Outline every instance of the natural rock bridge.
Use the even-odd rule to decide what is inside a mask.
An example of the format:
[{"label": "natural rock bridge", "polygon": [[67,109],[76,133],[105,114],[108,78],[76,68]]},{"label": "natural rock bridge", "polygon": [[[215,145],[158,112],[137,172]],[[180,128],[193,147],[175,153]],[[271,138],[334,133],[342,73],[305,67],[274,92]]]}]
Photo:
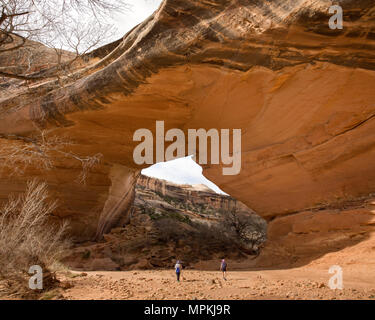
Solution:
[{"label": "natural rock bridge", "polygon": [[373,1],[341,0],[344,11],[344,29],[331,30],[328,26],[330,1],[294,0],[211,0],[165,0],[154,14],[127,34],[114,51],[101,60],[76,72],[79,79],[62,88],[54,81],[39,83],[31,88],[0,101],[0,124],[1,144],[13,143],[14,139],[24,139],[40,129],[55,129],[54,134],[75,141],[66,148],[80,155],[102,154],[101,163],[92,169],[85,185],[74,182],[81,168],[75,160],[56,155],[54,168],[46,171],[30,165],[22,176],[2,174],[0,181],[0,195],[3,200],[12,192],[24,191],[26,181],[34,177],[45,180],[59,200],[59,216],[72,218],[73,233],[79,238],[86,239],[107,231],[127,212],[133,197],[133,186],[142,167],[135,165],[132,156],[136,142],[132,141],[134,131],[140,128],[155,129],[155,120],[165,120],[166,129],[179,128],[185,131],[190,128],[242,128],[242,172],[237,176],[223,176],[220,165],[206,166],[203,173],[223,190],[245,203],[259,214],[269,219],[326,203],[366,195],[375,191],[375,89],[375,5]]}]

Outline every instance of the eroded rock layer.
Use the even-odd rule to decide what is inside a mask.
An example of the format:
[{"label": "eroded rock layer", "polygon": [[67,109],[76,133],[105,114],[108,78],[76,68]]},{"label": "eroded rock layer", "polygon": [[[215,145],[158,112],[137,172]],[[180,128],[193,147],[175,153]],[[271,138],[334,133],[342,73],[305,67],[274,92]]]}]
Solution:
[{"label": "eroded rock layer", "polygon": [[168,181],[142,175],[137,179],[137,185],[138,189],[144,188],[146,191],[151,190],[153,194],[157,194],[166,199],[174,202],[183,204],[185,206],[190,206],[194,207],[196,212],[199,206],[202,210],[202,214],[204,215],[206,210],[208,215],[213,214],[217,217],[220,212],[232,212],[233,210],[246,214],[255,214],[252,210],[239,201],[227,195],[219,194],[202,184],[194,185],[181,185],[172,183]]},{"label": "eroded rock layer", "polygon": [[205,166],[204,174],[226,192],[269,219],[340,200],[366,195],[375,190],[375,172],[372,167],[375,157],[375,5],[373,1],[340,0],[344,13],[344,30],[331,30],[328,26],[330,1],[294,0],[251,1],[217,0],[212,1],[166,0],[153,15],[126,35],[114,52],[87,70],[76,71],[81,78],[61,89],[55,82],[37,84],[28,90],[14,94],[0,102],[0,133],[4,145],[12,138],[27,137],[39,128],[54,129],[57,136],[68,136],[74,142],[67,151],[90,156],[100,153],[104,156],[83,187],[72,181],[80,167],[71,160],[57,159],[59,165],[47,173],[30,167],[22,176],[8,178],[5,173],[0,180],[0,196],[5,199],[10,191],[19,191],[28,179],[35,176],[48,182],[59,197],[61,205],[59,215],[72,217],[75,233],[81,235],[99,235],[112,227],[128,210],[134,183],[141,167],[134,164],[133,151],[136,144],[132,139],[134,131],[140,128],[155,130],[155,120],[165,120],[166,129],[215,128],[242,128],[242,170],[238,176],[223,176],[220,165]]}]

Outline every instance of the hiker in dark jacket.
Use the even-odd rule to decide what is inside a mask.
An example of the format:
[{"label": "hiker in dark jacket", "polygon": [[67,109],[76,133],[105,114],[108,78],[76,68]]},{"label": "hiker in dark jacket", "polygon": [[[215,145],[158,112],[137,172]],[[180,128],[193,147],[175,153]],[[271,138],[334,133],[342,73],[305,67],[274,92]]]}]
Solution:
[{"label": "hiker in dark jacket", "polygon": [[182,265],[180,261],[178,259],[175,265],[175,270],[177,278],[178,283],[180,280],[180,276],[182,272]]},{"label": "hiker in dark jacket", "polygon": [[227,264],[225,260],[226,259],[222,259],[220,267],[220,269],[223,273],[223,279],[226,280],[226,278]]}]

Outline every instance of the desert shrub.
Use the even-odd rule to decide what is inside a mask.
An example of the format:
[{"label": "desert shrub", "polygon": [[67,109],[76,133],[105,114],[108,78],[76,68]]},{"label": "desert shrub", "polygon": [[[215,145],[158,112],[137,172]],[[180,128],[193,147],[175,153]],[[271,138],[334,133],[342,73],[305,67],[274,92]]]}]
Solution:
[{"label": "desert shrub", "polygon": [[164,218],[174,219],[183,223],[191,224],[191,219],[186,215],[181,214],[176,212],[168,212],[164,214],[162,218],[166,219]]},{"label": "desert shrub", "polygon": [[[175,252],[190,261],[202,259],[211,259],[219,254],[226,257],[230,257],[234,258],[245,257],[244,253],[249,254],[258,254],[262,243],[265,241],[267,224],[264,219],[256,215],[251,215],[235,211],[231,212],[223,212],[220,220],[207,223],[203,222],[190,220],[188,223],[173,215],[165,214],[152,221],[156,229],[158,242],[164,244],[175,244]],[[185,248],[190,247],[190,250]]]},{"label": "desert shrub", "polygon": [[173,219],[183,223],[191,224],[191,220],[187,215],[181,214],[177,212],[171,211],[160,211],[154,208],[148,207],[143,207],[142,209],[142,213],[144,214],[148,214],[150,218],[154,221],[156,221],[166,219]]},{"label": "desert shrub", "polygon": [[209,247],[214,253],[216,247],[217,248],[221,249],[225,248],[229,250],[238,250],[237,245],[235,239],[229,234],[222,232],[221,225],[216,223],[209,224],[198,222],[194,222],[192,225],[194,229],[193,237],[197,240],[198,243],[202,243]]},{"label": "desert shrub", "polygon": [[209,225],[205,223],[195,222],[190,220],[188,229],[183,228],[179,220],[172,218],[166,218],[155,221],[155,225],[158,231],[158,237],[159,241],[164,242],[178,241],[182,239],[187,243],[194,244],[192,243],[198,244],[202,248],[207,246],[211,247],[214,245],[230,247],[234,244],[233,240],[231,239],[221,232],[217,225]]},{"label": "desert shrub", "polygon": [[161,215],[155,208],[146,206],[142,206],[144,207],[141,207],[141,213],[144,214],[148,215],[152,220],[158,220],[161,216]]},{"label": "desert shrub", "polygon": [[177,241],[183,236],[184,236],[184,232],[181,231],[181,227],[177,220],[169,218],[165,218],[163,219],[159,219],[155,221],[155,226],[158,233],[158,239],[160,242],[164,242]]},{"label": "desert shrub", "polygon": [[48,202],[48,196],[47,185],[34,180],[28,183],[26,192],[22,195],[17,197],[10,197],[8,201],[0,210],[0,277],[5,278],[18,275],[27,274],[30,266],[35,265],[40,265],[44,270],[60,259],[69,244],[67,240],[63,238],[65,230],[67,229],[67,223],[65,222],[58,226],[54,225],[50,220],[52,212],[56,207],[56,202]]}]

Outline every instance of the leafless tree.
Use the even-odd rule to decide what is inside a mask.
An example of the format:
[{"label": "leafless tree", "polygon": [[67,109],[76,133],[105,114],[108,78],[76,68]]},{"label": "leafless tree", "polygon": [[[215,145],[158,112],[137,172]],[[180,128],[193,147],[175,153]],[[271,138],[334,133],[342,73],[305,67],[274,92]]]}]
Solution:
[{"label": "leafless tree", "polygon": [[28,183],[26,193],[17,197],[10,197],[7,203],[0,208],[0,279],[12,274],[23,273],[27,274],[28,270],[31,265],[37,264],[48,268],[62,256],[69,243],[64,237],[68,224],[66,221],[58,225],[52,224],[50,220],[56,207],[56,202],[50,202],[46,184],[33,180]]},{"label": "leafless tree", "polygon": [[239,212],[236,208],[231,210],[223,213],[223,216],[221,222],[221,227],[224,233],[226,233],[234,235],[242,245],[253,250],[257,253],[260,247],[266,240],[266,234],[267,224],[265,220],[258,216],[253,214],[252,215]]},{"label": "leafless tree", "polygon": [[6,139],[6,143],[0,143],[0,170],[6,170],[11,175],[22,175],[28,166],[33,166],[42,170],[48,170],[54,167],[53,159],[59,156],[69,159],[73,159],[81,165],[82,170],[77,178],[77,182],[85,184],[89,171],[99,163],[102,157],[101,153],[90,156],[83,156],[69,150],[68,147],[74,145],[74,142],[68,139],[54,135],[52,131],[40,130],[38,133],[28,137],[12,135],[0,136],[0,139]]},{"label": "leafless tree", "polygon": [[[0,54],[21,49],[28,46],[28,40],[38,41],[56,50],[56,76],[65,76],[71,68],[72,64],[77,61],[80,57],[92,49],[111,41],[115,30],[107,21],[116,12],[120,12],[129,7],[124,0],[11,0],[0,0]],[[45,76],[29,73],[31,68],[27,68],[21,73],[12,72],[12,68],[8,66],[0,66],[0,76],[22,80],[39,80]],[[63,61],[62,56],[66,49],[72,53],[67,61]],[[29,57],[29,64],[34,63]],[[27,51],[22,50],[25,55]]]}]

